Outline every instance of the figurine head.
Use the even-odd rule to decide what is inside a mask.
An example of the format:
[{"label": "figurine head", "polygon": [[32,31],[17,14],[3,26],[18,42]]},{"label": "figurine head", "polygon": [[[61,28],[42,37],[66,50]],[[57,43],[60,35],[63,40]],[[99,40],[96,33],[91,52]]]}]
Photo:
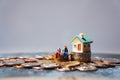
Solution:
[{"label": "figurine head", "polygon": [[64,47],[65,48],[67,48],[66,44]]},{"label": "figurine head", "polygon": [[61,52],[61,48],[56,49],[60,52]]}]

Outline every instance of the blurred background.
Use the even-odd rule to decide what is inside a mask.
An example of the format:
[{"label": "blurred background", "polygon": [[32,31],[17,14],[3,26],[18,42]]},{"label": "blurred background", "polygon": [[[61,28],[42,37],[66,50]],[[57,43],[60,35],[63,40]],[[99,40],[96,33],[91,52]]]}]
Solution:
[{"label": "blurred background", "polygon": [[57,48],[63,48],[65,44],[66,45],[68,46],[69,50],[70,52],[71,50],[71,41],[74,36],[82,32],[83,33],[87,34],[94,41],[92,45],[92,52],[102,52],[115,53],[119,53],[120,51],[120,0],[0,0],[0,53],[22,52],[47,52],[47,51],[51,52],[56,51]]}]

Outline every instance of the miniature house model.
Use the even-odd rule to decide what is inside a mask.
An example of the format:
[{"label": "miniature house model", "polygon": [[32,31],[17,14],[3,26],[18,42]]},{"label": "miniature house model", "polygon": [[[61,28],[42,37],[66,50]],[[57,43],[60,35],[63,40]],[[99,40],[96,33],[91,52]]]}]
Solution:
[{"label": "miniature house model", "polygon": [[90,53],[91,51],[90,43],[94,42],[86,35],[87,34],[82,33],[78,35],[77,35],[73,38],[71,44],[72,42],[72,52],[81,53]]}]

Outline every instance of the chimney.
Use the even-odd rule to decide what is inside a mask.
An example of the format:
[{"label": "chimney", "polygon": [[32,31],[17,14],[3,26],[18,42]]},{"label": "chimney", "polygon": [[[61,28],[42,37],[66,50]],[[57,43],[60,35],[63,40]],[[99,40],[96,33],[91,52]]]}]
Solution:
[{"label": "chimney", "polygon": [[80,37],[83,38],[84,38],[84,33],[80,33]]}]

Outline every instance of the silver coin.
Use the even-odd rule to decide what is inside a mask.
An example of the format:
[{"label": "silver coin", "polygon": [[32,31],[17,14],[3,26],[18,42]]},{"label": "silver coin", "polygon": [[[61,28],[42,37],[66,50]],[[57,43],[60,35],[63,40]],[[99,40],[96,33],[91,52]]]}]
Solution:
[{"label": "silver coin", "polygon": [[0,67],[4,66],[4,64],[2,60],[0,60]]},{"label": "silver coin", "polygon": [[103,60],[102,58],[103,62],[114,63],[120,63],[120,60],[115,58],[103,58]]},{"label": "silver coin", "polygon": [[59,65],[55,63],[47,63],[43,64],[40,66],[46,69],[56,68],[60,66]]},{"label": "silver coin", "polygon": [[102,61],[103,58],[98,56],[92,56],[91,59],[92,62],[98,61]]},{"label": "silver coin", "polygon": [[103,62],[100,62],[96,61],[95,63],[94,61],[94,66],[98,67],[99,68],[106,68],[110,67],[110,64],[107,64]]},{"label": "silver coin", "polygon": [[45,57],[37,55],[36,54],[35,58],[41,60]]},{"label": "silver coin", "polygon": [[62,72],[66,72],[70,71],[70,68],[58,68],[55,70]]},{"label": "silver coin", "polygon": [[10,56],[6,58],[10,59],[18,59],[18,57],[16,56]]},{"label": "silver coin", "polygon": [[81,66],[77,66],[76,69],[80,71],[86,71],[84,72],[89,71],[96,71],[97,69],[95,66],[91,65],[79,65]]},{"label": "silver coin", "polygon": [[31,57],[27,56],[19,56],[18,58],[22,59],[29,58]]},{"label": "silver coin", "polygon": [[111,66],[120,66],[120,64],[111,64]]},{"label": "silver coin", "polygon": [[6,66],[10,66],[19,65],[25,62],[24,61],[23,59],[13,59],[13,62],[11,59],[7,61],[3,64]]},{"label": "silver coin", "polygon": [[27,63],[32,62],[37,62],[37,59],[35,58],[26,58],[23,60]]},{"label": "silver coin", "polygon": [[40,70],[44,69],[41,67],[32,67],[32,69]]},{"label": "silver coin", "polygon": [[41,66],[40,65],[39,63],[24,63],[20,65],[24,67],[26,68],[33,67]]}]

